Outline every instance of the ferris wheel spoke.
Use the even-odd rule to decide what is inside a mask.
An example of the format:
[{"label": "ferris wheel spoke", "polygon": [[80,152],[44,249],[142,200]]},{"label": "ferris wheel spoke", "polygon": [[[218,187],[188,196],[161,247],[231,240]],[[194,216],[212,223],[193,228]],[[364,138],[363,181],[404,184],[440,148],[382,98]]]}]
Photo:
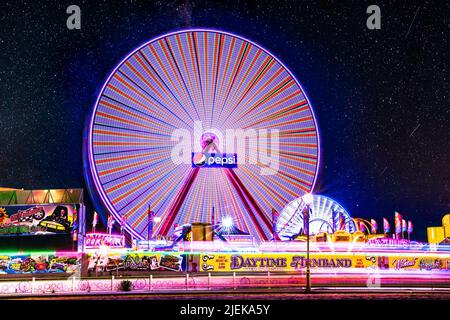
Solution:
[{"label": "ferris wheel spoke", "polygon": [[[260,68],[256,71],[254,76],[249,80],[247,85],[246,86],[239,95],[234,95],[239,99],[236,103],[232,103],[237,107],[234,109],[239,109],[240,105],[242,102],[256,85],[257,85],[264,76],[270,69],[270,67],[274,64],[274,60],[273,58],[268,56],[265,59],[261,64]],[[257,57],[256,56],[254,60],[255,62]],[[250,71],[250,67],[247,71],[247,72]],[[242,85],[243,81],[241,81]],[[235,100],[234,98],[233,101]]]},{"label": "ferris wheel spoke", "polygon": [[[241,119],[245,119],[249,114],[258,108],[265,103],[270,101],[272,99],[277,97],[287,88],[294,85],[294,80],[293,82],[292,78],[286,77],[283,81],[272,89],[257,101],[253,106],[249,107],[245,106],[241,109],[246,110],[240,117]],[[233,113],[229,113],[227,117],[224,120],[225,123],[231,115]]]},{"label": "ferris wheel spoke", "polygon": [[[220,35],[218,35],[219,39],[218,48],[217,60],[215,60],[214,75],[213,74],[214,80],[214,88],[213,97],[212,110],[210,120],[210,126],[213,126],[214,111],[216,104],[216,99],[217,91],[218,81],[220,70],[221,62],[223,47],[223,42],[222,40],[223,36],[221,33]],[[216,35],[216,39],[217,39],[217,33]]]},{"label": "ferris wheel spoke", "polygon": [[[164,109],[184,123],[186,124],[186,122],[180,119],[176,112],[172,110],[171,105],[176,105],[178,109],[185,112],[182,114],[186,114],[192,121],[192,119],[188,112],[180,101],[176,94],[173,92],[174,88],[168,85],[166,81],[162,77],[152,64],[147,56],[147,54],[143,48],[140,53],[147,65],[152,70],[151,74],[149,71],[151,71],[147,69],[149,74],[157,77],[159,81],[159,86],[167,93],[170,98],[174,103],[170,104],[166,99],[162,99],[166,105],[163,105],[160,103]],[[170,77],[165,70],[163,65],[159,62],[165,73],[170,81]]]},{"label": "ferris wheel spoke", "polygon": [[177,61],[174,54],[172,47],[170,43],[166,38],[165,40],[165,44],[166,44],[168,48],[173,62],[174,62],[176,69],[185,89],[185,91],[191,103],[191,107],[194,111],[196,114],[198,119],[200,119],[200,115],[198,113],[197,108],[195,108],[195,103],[186,83],[186,82],[180,69],[179,63]]},{"label": "ferris wheel spoke", "polygon": [[[138,109],[124,102],[122,102],[118,100],[111,96],[105,94],[103,97],[108,99],[115,103],[117,105],[115,105],[111,103],[110,102],[108,106],[112,107],[115,109],[131,115],[137,118],[144,119],[151,123],[148,119],[152,119],[151,120],[160,122],[160,123],[173,128],[177,128],[176,127],[172,122],[168,122],[163,120],[148,113]],[[107,105],[106,99],[102,99],[101,104],[106,105]],[[129,111],[124,110],[126,109],[120,108],[118,107],[120,106],[125,107],[125,108],[131,110]],[[147,132],[149,131],[145,131],[143,132]],[[140,115],[141,117],[138,116]]]},{"label": "ferris wheel spoke", "polygon": [[200,95],[202,99],[202,103],[204,114],[206,114],[205,103],[205,99],[201,74],[199,61],[198,56],[199,54],[197,48],[197,43],[196,38],[197,36],[195,32],[189,39],[192,43],[195,60],[195,66],[194,64],[197,73],[199,84]]},{"label": "ferris wheel spoke", "polygon": [[[163,108],[167,109],[167,108],[158,101],[153,95],[140,85],[128,75],[122,71],[121,70],[117,71],[124,76],[125,76],[128,81],[128,82],[132,83],[137,87],[157,105],[161,108]],[[193,121],[192,117],[191,117],[182,104],[174,94],[174,97],[177,102],[180,106],[181,109],[185,111],[186,115]],[[188,123],[181,119],[179,115],[177,115],[175,111],[174,113],[172,110],[168,109],[168,111],[175,117],[186,125],[188,126]],[[170,91],[170,88],[167,89]],[[128,86],[128,85],[124,83],[124,84]]]},{"label": "ferris wheel spoke", "polygon": [[239,59],[238,63],[234,66],[232,73],[232,77],[231,81],[232,82],[227,85],[227,89],[224,101],[223,101],[221,110],[219,114],[219,119],[221,119],[221,116],[225,106],[235,82],[235,80],[238,74],[241,69],[243,59],[246,57],[248,47],[248,43],[243,43],[242,41],[239,51],[238,55]]}]

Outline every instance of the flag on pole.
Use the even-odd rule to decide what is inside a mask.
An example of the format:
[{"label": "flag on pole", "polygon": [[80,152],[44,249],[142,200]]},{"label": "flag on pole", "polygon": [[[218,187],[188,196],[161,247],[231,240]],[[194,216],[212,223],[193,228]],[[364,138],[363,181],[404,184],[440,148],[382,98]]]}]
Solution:
[{"label": "flag on pole", "polygon": [[125,216],[121,216],[120,226],[121,230],[121,233],[123,236],[124,232],[124,231],[126,220]]},{"label": "flag on pole", "polygon": [[75,204],[73,207],[72,224],[72,237],[74,242],[78,241],[78,217],[77,208]]},{"label": "flag on pole", "polygon": [[408,233],[412,233],[413,231],[413,225],[412,221],[408,221]]},{"label": "flag on pole", "polygon": [[78,213],[76,205],[74,205],[73,208],[73,213],[72,218],[73,224],[77,222],[78,220]]},{"label": "flag on pole", "polygon": [[390,225],[387,219],[385,218],[383,218],[383,225],[384,233],[386,234],[390,232]]},{"label": "flag on pole", "polygon": [[400,234],[402,231],[402,215],[398,212],[396,210],[395,215],[395,232],[396,234]]},{"label": "flag on pole", "polygon": [[333,232],[337,230],[339,220],[338,213],[333,207],[332,212],[332,226]]},{"label": "flag on pole", "polygon": [[366,227],[363,221],[359,221],[359,231],[364,232],[366,231]]},{"label": "flag on pole", "polygon": [[402,232],[406,232],[408,229],[407,225],[407,221],[406,220],[402,220]]},{"label": "flag on pole", "polygon": [[309,227],[310,221],[309,213],[310,207],[305,205],[303,209],[303,230],[305,235],[308,235],[309,233]]},{"label": "flag on pole", "polygon": [[112,229],[115,222],[114,217],[113,219],[112,215],[109,215],[108,218],[107,226],[108,228],[108,233],[110,234],[112,233]]},{"label": "flag on pole", "polygon": [[344,216],[342,212],[340,212],[339,215],[339,229],[337,230],[345,230],[345,220]]},{"label": "flag on pole", "polygon": [[275,228],[277,221],[279,217],[279,213],[273,208],[272,209],[272,226],[274,231],[275,229]]},{"label": "flag on pole", "polygon": [[371,220],[371,232],[372,234],[376,234],[378,229],[378,226],[376,220],[372,219]]},{"label": "flag on pole", "polygon": [[152,209],[150,207],[149,205],[148,212],[148,219],[149,217],[148,226],[148,240],[150,240],[152,238],[153,234],[153,225],[155,214],[155,212],[150,210]]},{"label": "flag on pole", "polygon": [[98,215],[96,211],[94,211],[93,219],[92,224],[93,230],[95,233],[95,229],[98,222]]},{"label": "flag on pole", "polygon": [[279,217],[279,215],[278,211],[274,208],[272,208],[272,231],[274,240],[280,240],[276,232],[276,227],[277,221]]},{"label": "flag on pole", "polygon": [[72,229],[71,229],[72,231],[77,230],[78,230],[78,219],[77,214],[78,216],[76,205],[73,206],[72,223]]}]

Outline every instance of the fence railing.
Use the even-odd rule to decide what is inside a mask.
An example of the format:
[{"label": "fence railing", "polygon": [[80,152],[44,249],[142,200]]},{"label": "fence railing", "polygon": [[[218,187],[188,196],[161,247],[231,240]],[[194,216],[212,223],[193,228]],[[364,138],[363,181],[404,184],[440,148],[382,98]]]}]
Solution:
[{"label": "fence railing", "polygon": [[[274,272],[260,273],[234,273],[195,273],[163,274],[153,274],[142,276],[128,276],[124,275],[104,277],[81,277],[77,274],[64,278],[38,278],[34,277],[25,279],[0,279],[0,296],[21,295],[31,295],[113,293],[117,293],[128,290],[137,293],[188,291],[215,291],[224,290],[229,291],[251,289],[269,290],[280,289],[292,291],[305,290],[306,280],[304,273],[278,273]],[[316,273],[312,280],[314,289],[337,287],[342,288],[346,287],[370,289],[375,289],[424,287],[439,290],[450,290],[450,277],[446,274],[439,277],[436,273],[431,276],[419,278],[416,274],[402,273],[395,274],[389,273],[384,274],[372,273],[348,274],[324,274]]]},{"label": "fence railing", "polygon": [[33,294],[54,294],[119,292],[124,290],[123,281],[129,281],[128,288],[133,292],[179,291],[200,291],[240,289],[252,288],[269,289],[273,287],[296,287],[300,288],[304,287],[305,280],[303,275],[275,276],[269,272],[256,275],[242,275],[234,273],[232,275],[204,274],[191,274],[187,273],[182,276],[171,277],[150,275],[145,277],[112,276],[108,278],[80,278],[73,276],[63,279],[38,279],[34,277],[30,279],[20,280],[0,280],[0,295]]}]

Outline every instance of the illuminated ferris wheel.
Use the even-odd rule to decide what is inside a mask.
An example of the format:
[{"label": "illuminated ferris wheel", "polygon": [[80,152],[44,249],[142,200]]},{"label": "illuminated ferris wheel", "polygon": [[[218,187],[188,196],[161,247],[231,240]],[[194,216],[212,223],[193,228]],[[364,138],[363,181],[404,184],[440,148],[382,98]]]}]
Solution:
[{"label": "illuminated ferris wheel", "polygon": [[215,30],[193,29],[167,34],[152,40],[133,51],[113,70],[98,96],[88,129],[87,158],[89,165],[89,176],[102,203],[117,221],[125,221],[125,229],[137,238],[147,238],[148,215],[149,207],[161,220],[154,227],[154,234],[170,235],[175,224],[216,221],[224,217],[231,218],[236,226],[262,240],[270,239],[272,234],[271,211],[280,210],[288,203],[313,189],[319,163],[319,137],[315,118],[309,102],[299,83],[292,74],[278,59],[256,44],[236,35]]},{"label": "illuminated ferris wheel", "polygon": [[[344,230],[351,233],[355,232],[357,228],[354,221],[344,207],[334,200],[328,197],[320,195],[314,195],[310,208],[310,234],[312,235],[324,232],[332,233],[338,230]],[[289,240],[305,231],[303,211],[306,205],[301,197],[289,203],[282,211],[277,221],[275,230],[281,240]]]}]

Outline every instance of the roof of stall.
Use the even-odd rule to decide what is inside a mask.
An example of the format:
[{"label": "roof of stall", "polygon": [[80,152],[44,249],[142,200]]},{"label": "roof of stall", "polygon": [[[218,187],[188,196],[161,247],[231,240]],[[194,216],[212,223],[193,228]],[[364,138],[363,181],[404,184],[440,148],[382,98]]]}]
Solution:
[{"label": "roof of stall", "polygon": [[216,233],[220,234],[221,235],[248,235],[250,234],[239,229],[235,226],[233,226],[229,228],[220,228],[220,227],[216,229]]},{"label": "roof of stall", "polygon": [[45,204],[81,203],[83,203],[83,189],[57,189],[35,190],[12,189],[8,188],[0,188],[0,205],[22,205]]}]

